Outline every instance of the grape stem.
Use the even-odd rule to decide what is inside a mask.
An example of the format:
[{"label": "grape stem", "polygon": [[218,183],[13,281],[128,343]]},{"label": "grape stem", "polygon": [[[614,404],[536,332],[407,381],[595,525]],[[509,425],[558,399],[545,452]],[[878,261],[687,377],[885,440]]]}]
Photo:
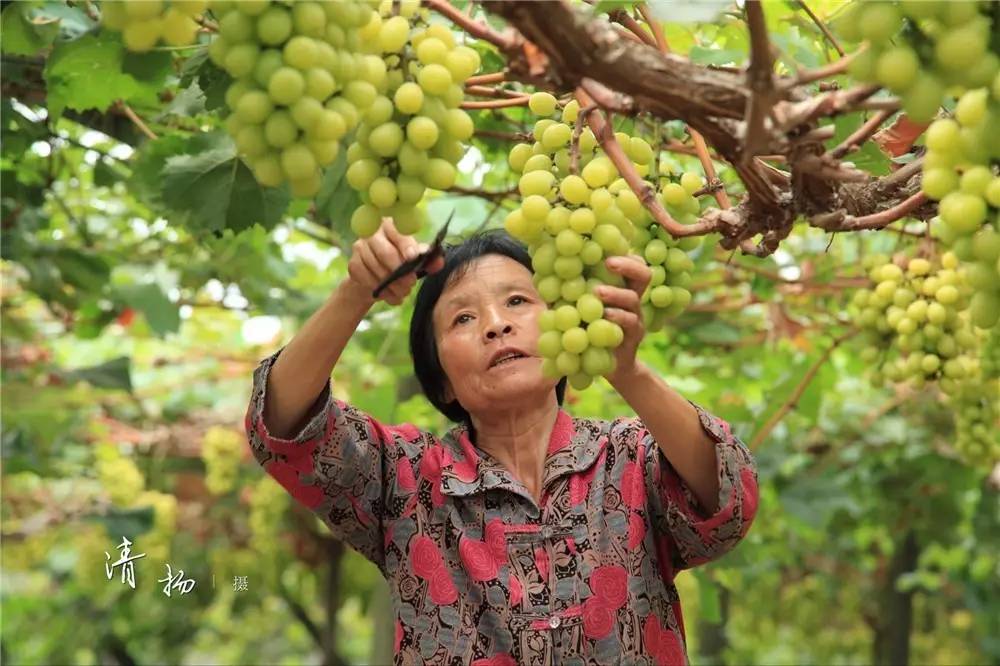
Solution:
[{"label": "grape stem", "polygon": [[[672,218],[659,201],[652,187],[640,178],[633,164],[623,151],[602,111],[596,110],[587,114],[587,122],[602,148],[632,190],[657,222],[675,237],[705,234],[715,229],[717,225],[714,221],[704,221],[690,225],[683,225]],[[583,110],[591,106],[594,102],[582,85],[576,90],[576,97]]]},{"label": "grape stem", "polygon": [[528,94],[514,98],[510,98],[484,101],[466,101],[461,103],[460,108],[465,109],[491,109],[521,106],[527,106],[529,98]]},{"label": "grape stem", "polygon": [[825,79],[844,73],[856,57],[869,47],[863,46],[856,51],[822,67],[799,71],[796,77],[784,84],[786,88],[791,88],[804,85]]},{"label": "grape stem", "polygon": [[798,4],[809,16],[841,57],[843,57],[845,53],[843,49],[825,24],[808,6],[803,0],[799,0]]},{"label": "grape stem", "polygon": [[465,82],[466,86],[480,85],[483,84],[504,82],[506,78],[505,72],[496,72],[470,76]]},{"label": "grape stem", "polygon": [[[698,131],[686,125],[687,130],[694,144],[694,154],[698,157],[704,171],[706,179],[710,182],[720,182],[717,177],[714,165],[704,138]],[[652,15],[647,5],[643,3],[638,6],[639,11],[654,35],[656,43],[661,53],[666,54],[671,51],[660,24]],[[724,209],[732,208],[732,204],[723,186],[713,190],[713,194],[719,206]]]},{"label": "grape stem", "polygon": [[444,16],[473,36],[491,43],[505,51],[516,48],[519,37],[505,35],[494,29],[484,22],[475,20],[454,7],[446,0],[422,0],[425,6]]},{"label": "grape stem", "polygon": [[456,185],[453,185],[444,191],[469,196],[475,196],[494,201],[501,201],[507,197],[511,197],[517,194],[518,190],[516,186],[507,190],[497,191],[486,190],[474,188],[468,188]]},{"label": "grape stem", "polygon": [[618,9],[609,13],[609,18],[619,23],[626,28],[633,34],[643,43],[653,47],[657,46],[656,42],[650,34],[643,30],[639,23],[623,9]]},{"label": "grape stem", "polygon": [[838,230],[851,231],[865,229],[879,229],[906,216],[928,201],[923,191],[919,191],[891,208],[872,214],[860,217],[846,216]]},{"label": "grape stem", "polygon": [[889,110],[882,110],[875,114],[860,127],[837,146],[826,153],[824,157],[835,159],[840,159],[856,149],[874,134],[888,118],[892,116],[894,112]]},{"label": "grape stem", "polygon": [[134,111],[130,106],[121,100],[117,100],[116,106],[145,136],[152,140],[156,140],[158,137],[144,122]]},{"label": "grape stem", "polygon": [[662,53],[670,53],[670,48],[665,36],[661,24],[654,19],[646,3],[638,4],[638,10],[652,32],[657,46]]},{"label": "grape stem", "polygon": [[518,98],[523,97],[524,93],[512,90],[487,86],[466,86],[465,93],[468,95],[484,97],[505,98]]},{"label": "grape stem", "polygon": [[571,141],[569,170],[571,174],[578,175],[579,155],[579,139],[586,122],[587,118],[598,106],[591,104],[579,110],[576,121]]}]

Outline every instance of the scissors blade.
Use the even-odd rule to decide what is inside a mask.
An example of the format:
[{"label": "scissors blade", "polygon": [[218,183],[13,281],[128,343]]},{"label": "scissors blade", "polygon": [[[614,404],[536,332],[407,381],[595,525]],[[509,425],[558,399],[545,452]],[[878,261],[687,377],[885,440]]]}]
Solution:
[{"label": "scissors blade", "polygon": [[425,277],[427,273],[426,268],[440,251],[449,226],[455,213],[454,209],[445,223],[436,235],[431,247],[425,252],[420,254],[413,258],[404,262],[390,273],[377,287],[373,292],[373,298],[378,298],[380,293],[392,283],[411,272],[415,271],[418,278]]}]

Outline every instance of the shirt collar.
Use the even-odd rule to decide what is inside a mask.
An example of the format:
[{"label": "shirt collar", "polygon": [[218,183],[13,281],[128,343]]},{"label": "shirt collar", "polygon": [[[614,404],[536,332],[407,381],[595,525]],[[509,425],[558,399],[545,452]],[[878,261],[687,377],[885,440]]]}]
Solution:
[{"label": "shirt collar", "polygon": [[[530,498],[529,494],[521,483],[515,479],[509,471],[493,457],[477,448],[469,439],[467,426],[459,425],[448,432],[443,439],[443,443],[452,453],[451,460],[443,466],[440,483],[442,493],[453,496],[467,496],[494,488],[503,488]],[[596,461],[606,440],[595,420],[574,418],[560,407],[549,441],[543,479],[543,489],[548,489],[553,482],[564,475],[585,471]]]}]

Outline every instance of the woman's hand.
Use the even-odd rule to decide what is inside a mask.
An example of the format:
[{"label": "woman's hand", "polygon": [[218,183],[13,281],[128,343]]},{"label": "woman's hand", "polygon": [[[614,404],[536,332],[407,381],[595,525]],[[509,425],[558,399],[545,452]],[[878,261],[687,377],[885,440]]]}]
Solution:
[{"label": "woman's hand", "polygon": [[[367,238],[360,238],[352,244],[352,253],[348,266],[349,281],[374,304],[371,294],[388,275],[406,261],[427,250],[429,246],[399,232],[396,228],[391,218],[385,217],[375,234]],[[414,273],[409,273],[391,284],[383,291],[378,300],[384,300],[392,305],[401,305],[418,279]],[[444,267],[443,257],[437,257],[427,267],[428,273],[433,273]]]},{"label": "woman's hand", "polygon": [[621,378],[627,377],[638,369],[636,354],[639,345],[645,334],[645,330],[641,308],[641,298],[651,280],[652,274],[649,267],[642,258],[634,254],[609,257],[605,262],[608,269],[622,276],[626,284],[625,288],[603,285],[595,290],[595,294],[605,303],[604,318],[621,326],[624,332],[624,338],[622,344],[614,350],[616,364],[615,371],[606,376],[613,386]]}]

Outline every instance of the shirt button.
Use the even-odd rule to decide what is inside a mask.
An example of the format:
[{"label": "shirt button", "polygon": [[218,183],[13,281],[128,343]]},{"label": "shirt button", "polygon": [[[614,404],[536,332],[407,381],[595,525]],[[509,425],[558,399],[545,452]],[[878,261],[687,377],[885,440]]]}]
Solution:
[{"label": "shirt button", "polygon": [[542,530],[542,535],[544,539],[548,539],[552,538],[553,530],[552,526],[545,525]]},{"label": "shirt button", "polygon": [[557,616],[552,616],[549,620],[549,626],[553,629],[557,629],[561,624],[561,618]]}]

